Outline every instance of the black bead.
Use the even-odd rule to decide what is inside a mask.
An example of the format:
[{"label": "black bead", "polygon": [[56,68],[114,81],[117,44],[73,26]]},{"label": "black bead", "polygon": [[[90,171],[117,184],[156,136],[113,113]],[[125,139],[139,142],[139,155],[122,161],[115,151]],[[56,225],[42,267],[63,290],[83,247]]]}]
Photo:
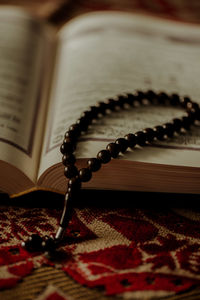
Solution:
[{"label": "black bead", "polygon": [[137,91],[136,96],[137,99],[140,103],[143,99],[147,98],[146,97],[145,93],[141,91]]},{"label": "black bead", "polygon": [[191,99],[189,97],[185,96],[180,102],[182,107],[183,106],[185,108],[187,108],[188,103],[192,102],[191,101]]},{"label": "black bead", "polygon": [[84,118],[91,122],[93,118],[94,119],[95,118],[91,110],[90,111],[88,110],[86,111],[84,111],[81,115],[81,119],[83,117]]},{"label": "black bead", "polygon": [[194,110],[192,109],[188,111],[187,114],[190,119],[191,119],[192,123],[196,122],[194,121],[196,120],[200,120],[200,109]]},{"label": "black bead", "polygon": [[174,106],[175,106],[179,104],[180,104],[180,98],[178,94],[173,93],[170,98],[170,104]]},{"label": "black bead", "polygon": [[194,120],[200,120],[200,108],[198,109],[191,109],[188,113],[188,115],[194,118]]},{"label": "black bead", "polygon": [[132,94],[128,93],[127,95],[126,102],[128,104],[131,106],[133,106],[134,102],[136,99],[136,97]]},{"label": "black bead", "polygon": [[151,91],[153,90],[148,90],[146,93],[146,98],[151,102],[153,102],[155,100],[156,96],[155,92]]},{"label": "black bead", "polygon": [[90,169],[88,168],[83,168],[79,170],[79,177],[82,182],[86,182],[90,180],[92,176],[92,173]]},{"label": "black bead", "polygon": [[97,107],[99,111],[101,114],[105,114],[107,109],[108,109],[108,105],[104,102],[99,102]]},{"label": "black bead", "polygon": [[128,142],[128,147],[133,148],[137,143],[137,139],[135,135],[135,134],[130,133],[124,136],[126,137],[124,137]]},{"label": "black bead", "polygon": [[27,251],[33,252],[40,251],[42,246],[42,239],[39,235],[35,234],[31,235],[28,240],[24,243],[24,247],[25,247]]},{"label": "black bead", "polygon": [[[185,118],[187,118],[188,119],[189,127],[192,125],[193,125],[194,121],[191,115],[187,115]],[[184,120],[184,116],[183,118]]]},{"label": "black bead", "polygon": [[155,135],[158,140],[163,140],[164,136],[166,132],[163,126],[156,126],[155,128],[154,126]]},{"label": "black bead", "polygon": [[81,130],[80,125],[78,124],[72,124],[69,128],[68,130],[71,131],[73,131],[76,136],[78,136],[80,134]]},{"label": "black bead", "polygon": [[36,245],[40,245],[42,241],[42,238],[37,234],[32,234],[30,238],[31,241]]},{"label": "black bead", "polygon": [[71,189],[72,194],[74,192],[75,192],[79,191],[81,188],[81,182],[79,177],[77,175],[76,177],[70,178],[68,182],[68,187],[72,188]]},{"label": "black bead", "polygon": [[22,247],[26,249],[27,251],[31,252],[38,251],[34,249],[36,248],[34,247],[32,242],[29,240],[26,241],[22,243]]},{"label": "black bead", "polygon": [[86,119],[88,118],[82,117],[78,119],[76,123],[80,126],[81,130],[82,131],[86,131],[87,130],[89,125],[90,125],[91,121],[91,120]]},{"label": "black bead", "polygon": [[186,109],[189,117],[190,116],[193,120],[194,121],[199,119],[200,113],[200,109],[198,104],[193,102],[188,102],[187,105],[187,109]]},{"label": "black bead", "polygon": [[155,136],[155,131],[151,128],[147,128],[142,131],[146,134],[146,141],[150,143],[154,140]]},{"label": "black bead", "polygon": [[173,124],[176,132],[179,132],[181,130],[182,126],[182,121],[178,118],[174,118],[173,120]]},{"label": "black bead", "polygon": [[74,144],[70,138],[65,138],[61,146],[60,147],[60,152],[63,154],[68,154],[72,153],[75,149],[76,147],[75,142]]},{"label": "black bead", "polygon": [[71,165],[75,164],[76,160],[75,156],[73,154],[69,154],[67,155],[63,155],[62,159],[62,163],[66,166],[70,164]]},{"label": "black bead", "polygon": [[101,113],[100,109],[98,108],[100,107],[95,106],[91,106],[89,110],[91,113],[92,120],[93,119],[97,118],[99,113]]},{"label": "black bead", "polygon": [[127,149],[129,145],[128,146],[128,141],[124,138],[118,138],[115,142],[118,146],[119,144],[120,152],[124,153]]},{"label": "black bead", "polygon": [[160,92],[157,97],[158,100],[160,104],[165,104],[168,99],[169,101],[169,96],[164,92]]},{"label": "black bead", "polygon": [[113,99],[108,99],[107,104],[108,109],[113,110],[111,111],[115,110],[117,103],[117,101]]},{"label": "black bead", "polygon": [[75,142],[77,139],[77,135],[75,131],[71,130],[70,130],[66,132],[65,135],[65,139],[70,138],[71,141],[75,143]]},{"label": "black bead", "polygon": [[64,175],[68,178],[72,178],[76,176],[77,174],[78,176],[78,171],[76,167],[77,166],[71,165],[69,165],[65,167],[64,170]]},{"label": "black bead", "polygon": [[111,159],[111,156],[109,151],[107,150],[102,150],[97,154],[97,158],[101,161],[99,162],[106,164],[104,163],[108,163]]},{"label": "black bead", "polygon": [[174,124],[170,123],[166,123],[163,125],[165,129],[165,133],[168,137],[172,137],[174,133],[175,129],[175,128]]},{"label": "black bead", "polygon": [[[191,102],[191,108],[192,110],[196,111],[200,109],[199,104],[198,103]],[[187,105],[187,106],[189,106]],[[189,107],[188,108],[189,108]]]},{"label": "black bead", "polygon": [[60,148],[60,152],[63,154],[67,153],[65,152],[65,148],[63,144],[61,144]]},{"label": "black bead", "polygon": [[118,144],[114,143],[109,143],[106,148],[106,151],[107,149],[110,153],[111,157],[116,158],[118,155],[120,151],[120,146]]},{"label": "black bead", "polygon": [[136,143],[141,146],[144,146],[146,144],[147,138],[147,134],[142,131],[139,131],[135,133],[137,143],[136,141]]},{"label": "black bead", "polygon": [[197,118],[196,112],[192,111],[188,111],[190,112],[187,112],[187,116],[191,119],[192,123],[196,122],[194,121],[198,119]]},{"label": "black bead", "polygon": [[117,101],[118,107],[119,105],[122,109],[124,106],[127,102],[126,101],[126,97],[124,96],[118,96]]},{"label": "black bead", "polygon": [[187,116],[183,116],[185,117],[182,117],[182,127],[187,130],[189,129],[192,123],[192,121],[191,117]]},{"label": "black bead", "polygon": [[87,161],[88,167],[92,172],[96,172],[97,171],[101,168],[101,164],[100,160],[99,160],[96,158],[92,158]]},{"label": "black bead", "polygon": [[45,239],[46,240],[42,242],[42,247],[44,251],[48,251],[49,252],[55,251],[56,245],[55,240],[53,238],[49,237]]}]

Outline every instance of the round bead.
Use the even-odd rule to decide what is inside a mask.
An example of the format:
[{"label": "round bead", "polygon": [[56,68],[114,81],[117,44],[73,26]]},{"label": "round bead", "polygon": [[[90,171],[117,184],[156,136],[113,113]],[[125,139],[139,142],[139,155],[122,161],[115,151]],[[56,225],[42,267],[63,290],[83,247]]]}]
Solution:
[{"label": "round bead", "polygon": [[113,110],[115,110],[115,108],[117,104],[116,102],[118,102],[116,100],[112,99],[108,99],[107,104],[108,109]]},{"label": "round bead", "polygon": [[138,131],[137,133],[136,131],[135,137],[136,135],[136,140],[138,145],[143,146],[146,144],[147,138],[147,134],[142,131]]},{"label": "round bead", "polygon": [[155,134],[156,138],[159,140],[163,140],[164,136],[166,132],[163,126],[156,126],[155,128],[154,126]]},{"label": "round bead", "polygon": [[128,142],[128,147],[133,148],[137,143],[137,139],[135,135],[135,134],[130,133],[124,136],[126,137],[124,137]]},{"label": "round bead", "polygon": [[198,104],[197,103],[189,102],[188,102],[187,106],[187,110],[188,116],[190,116],[193,120],[197,119],[195,120],[199,120],[200,113],[200,109]]},{"label": "round bead", "polygon": [[193,102],[191,101],[189,101],[186,106],[186,110],[189,111],[192,109]]},{"label": "round bead", "polygon": [[151,102],[153,102],[155,100],[156,96],[155,92],[151,91],[153,90],[148,90],[146,93],[146,98]]},{"label": "round bead", "polygon": [[191,119],[192,123],[196,122],[194,121],[196,120],[200,120],[200,109],[198,110],[191,110],[187,112],[188,117]]},{"label": "round bead", "polygon": [[[191,102],[191,107],[192,110],[196,111],[200,109],[199,104],[197,103]],[[188,106],[187,104],[187,107],[188,108],[191,108],[189,107]]]},{"label": "round bead", "polygon": [[75,156],[73,154],[69,154],[67,155],[63,155],[62,160],[63,165],[64,165],[66,166],[70,164],[71,165],[75,164],[76,160]]},{"label": "round bead", "polygon": [[165,132],[168,137],[172,137],[174,133],[175,129],[175,126],[171,123],[165,123],[163,126],[165,130]]},{"label": "round bead", "polygon": [[65,134],[65,138],[70,138],[71,141],[75,142],[77,138],[77,135],[75,131],[71,130],[67,131]]},{"label": "round bead", "polygon": [[92,175],[92,173],[90,169],[88,168],[83,168],[79,170],[79,177],[82,182],[87,182],[91,179]]},{"label": "round bead", "polygon": [[45,239],[46,240],[42,242],[42,247],[44,251],[48,251],[49,252],[55,251],[56,245],[55,240],[53,238],[49,237]]},{"label": "round bead", "polygon": [[108,109],[108,105],[104,102],[99,102],[97,107],[99,111],[101,114],[105,114],[107,109]]},{"label": "round bead", "polygon": [[39,235],[35,234],[34,234],[30,236],[27,241],[23,244],[27,251],[33,252],[38,251],[40,251],[42,246],[42,239]]},{"label": "round bead", "polygon": [[120,151],[120,146],[116,143],[109,143],[106,148],[110,153],[111,157],[116,158],[118,155]]},{"label": "round bead", "polygon": [[108,163],[111,159],[111,156],[109,151],[107,150],[102,150],[98,152],[97,157],[100,161],[100,162],[106,164],[104,163]]},{"label": "round bead", "polygon": [[80,125],[78,124],[72,124],[69,128],[68,130],[71,131],[73,131],[76,136],[78,136],[80,134],[81,130]]},{"label": "round bead", "polygon": [[65,167],[64,170],[64,174],[67,178],[71,178],[76,176],[77,174],[78,176],[78,171],[76,167],[77,166],[71,165],[69,165]]},{"label": "round bead", "polygon": [[180,100],[181,105],[183,108],[187,108],[188,103],[192,102],[191,101],[189,97],[185,96],[184,98]]},{"label": "round bead", "polygon": [[71,189],[71,193],[72,192],[80,190],[81,186],[81,182],[79,177],[77,175],[76,177],[70,178],[68,182],[68,187],[72,188]]},{"label": "round bead", "polygon": [[91,106],[89,112],[90,110],[91,114],[92,119],[93,119],[97,118],[99,113],[100,113],[100,111],[99,107],[95,106]]},{"label": "round bead", "polygon": [[86,111],[84,111],[81,115],[81,119],[83,117],[84,118],[91,122],[91,120],[95,117],[92,115],[92,111],[90,110],[91,111],[88,110]]},{"label": "round bead", "polygon": [[24,248],[28,251],[30,252],[34,252],[35,251],[35,247],[34,247],[32,242],[29,240],[26,241],[21,244],[23,247]]},{"label": "round bead", "polygon": [[136,97],[132,94],[128,93],[127,96],[126,101],[127,105],[128,103],[131,107],[136,99]]},{"label": "round bead", "polygon": [[157,97],[160,104],[165,104],[168,99],[169,101],[169,96],[164,92],[160,92]]},{"label": "round bead", "polygon": [[189,129],[192,123],[192,118],[189,116],[186,116],[182,117],[182,127],[187,130]]},{"label": "round bead", "polygon": [[119,146],[120,152],[124,153],[127,149],[129,145],[128,146],[128,141],[124,138],[119,138],[114,142]]},{"label": "round bead", "polygon": [[191,113],[191,116],[192,114],[195,120],[200,120],[200,107],[199,109],[195,109],[194,111],[193,109],[188,113]]},{"label": "round bead", "polygon": [[146,141],[150,143],[154,140],[155,136],[155,131],[151,128],[147,128],[142,131],[146,134]]},{"label": "round bead", "polygon": [[117,102],[119,107],[120,106],[122,109],[124,106],[127,102],[126,101],[126,97],[124,96],[118,96]]},{"label": "round bead", "polygon": [[37,234],[32,234],[30,238],[28,239],[31,241],[35,244],[40,245],[42,240],[42,238]]},{"label": "round bead", "polygon": [[179,95],[178,95],[174,93],[173,93],[170,98],[170,104],[174,106],[178,105],[179,103],[180,105],[180,100]]},{"label": "round bead", "polygon": [[137,91],[136,97],[139,102],[140,100],[140,102],[144,99],[145,99],[146,96],[144,92],[140,91]]},{"label": "round bead", "polygon": [[176,132],[179,132],[181,129],[182,125],[182,121],[178,118],[174,118],[173,121],[174,128]]},{"label": "round bead", "polygon": [[75,148],[75,143],[74,143],[68,138],[66,138],[63,142],[63,143],[60,147],[60,152],[63,154],[68,154],[73,152],[74,151],[76,147]]},{"label": "round bead", "polygon": [[192,120],[192,123],[196,122],[194,121],[198,119],[197,118],[196,112],[192,111],[188,111],[190,112],[187,112],[187,116]]},{"label": "round bead", "polygon": [[82,131],[86,131],[87,130],[89,125],[90,125],[91,121],[84,117],[82,117],[78,119],[76,123],[80,126],[81,130]]},{"label": "round bead", "polygon": [[200,122],[200,109],[195,112],[195,116],[196,120],[199,120]]},{"label": "round bead", "polygon": [[88,167],[92,172],[96,172],[97,171],[101,168],[101,164],[100,160],[99,160],[96,158],[92,158],[87,161]]}]

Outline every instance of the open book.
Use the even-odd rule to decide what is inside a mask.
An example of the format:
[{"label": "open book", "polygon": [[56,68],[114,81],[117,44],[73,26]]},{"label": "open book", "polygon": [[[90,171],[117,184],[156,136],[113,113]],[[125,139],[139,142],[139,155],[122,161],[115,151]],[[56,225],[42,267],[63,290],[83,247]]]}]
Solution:
[{"label": "open book", "polygon": [[[199,26],[186,24],[122,12],[93,12],[75,18],[57,30],[21,9],[1,6],[0,11],[0,164],[0,189],[13,197],[36,189],[44,189],[64,194],[67,184],[59,150],[65,132],[80,116],[81,112],[98,102],[126,93],[133,93],[137,90],[147,90],[164,91],[169,94],[175,92],[183,96],[187,95],[200,104],[200,87],[199,83],[200,73],[200,47]],[[157,142],[147,147],[137,147],[112,160],[108,165],[103,165],[100,171],[94,174],[90,182],[83,184],[83,188],[186,193],[200,193],[200,126],[193,126],[192,131],[178,136],[168,141]],[[87,158],[93,157],[110,142],[129,133],[133,133],[144,128],[159,125],[183,114],[182,110],[174,108],[150,106],[143,108],[139,107],[134,109],[121,111],[100,120],[79,141],[76,153],[78,167],[86,165]]]}]

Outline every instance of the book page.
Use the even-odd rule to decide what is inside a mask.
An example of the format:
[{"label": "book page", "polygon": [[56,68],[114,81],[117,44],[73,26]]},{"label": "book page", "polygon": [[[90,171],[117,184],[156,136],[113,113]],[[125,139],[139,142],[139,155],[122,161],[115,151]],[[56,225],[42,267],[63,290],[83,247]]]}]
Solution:
[{"label": "book page", "polygon": [[[48,127],[40,170],[40,175],[47,167],[62,160],[59,151],[59,147],[63,140],[63,136],[69,125],[73,124],[84,110],[98,102],[126,93],[133,93],[137,90],[145,90],[152,89],[157,92],[162,91],[169,93],[178,93],[182,96],[188,95],[195,101],[200,102],[200,87],[198,83],[200,75],[200,63],[199,59],[200,49],[199,26],[184,24],[150,17],[117,12],[96,12],[80,17],[65,26],[60,33],[60,46],[50,108],[47,126]],[[120,111],[100,120],[89,130],[88,134],[82,136],[78,144],[77,155],[82,158],[93,157],[111,141],[126,134],[164,123],[177,116],[183,115],[183,111],[179,109],[166,107],[154,107],[150,106],[143,108],[135,108],[128,111]],[[130,151],[122,157],[129,160],[189,166],[199,166],[200,152],[200,127],[196,126],[190,133],[180,135],[175,139],[146,148],[141,151]]]},{"label": "book page", "polygon": [[41,92],[43,85],[45,62],[45,57],[47,57],[46,47],[47,39],[45,28],[40,21],[35,19],[24,11],[13,7],[2,6],[0,10],[0,105],[1,109],[0,114],[0,159],[13,165],[23,171],[33,181],[36,177],[39,157],[39,153],[41,146],[41,135],[43,124],[41,112],[45,104],[45,100],[41,98]]}]

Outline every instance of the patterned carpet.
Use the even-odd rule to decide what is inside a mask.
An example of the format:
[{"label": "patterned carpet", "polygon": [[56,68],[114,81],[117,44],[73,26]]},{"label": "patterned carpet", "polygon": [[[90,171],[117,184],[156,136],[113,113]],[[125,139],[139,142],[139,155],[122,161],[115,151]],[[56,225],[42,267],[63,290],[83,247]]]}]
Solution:
[{"label": "patterned carpet", "polygon": [[113,296],[118,295],[124,299],[134,299],[139,297],[143,299],[168,296],[185,291],[200,284],[200,211],[188,209],[164,209],[108,208],[76,208],[66,234],[66,244],[52,255],[35,252],[30,253],[21,247],[21,241],[28,238],[31,234],[39,233],[43,236],[54,234],[59,220],[60,210],[54,208],[12,207],[2,206],[0,214],[0,226],[1,230],[0,245],[0,287],[5,290],[16,286],[22,279],[38,269],[44,266],[63,271],[76,281],[85,286],[95,288],[101,287],[103,294]]}]

